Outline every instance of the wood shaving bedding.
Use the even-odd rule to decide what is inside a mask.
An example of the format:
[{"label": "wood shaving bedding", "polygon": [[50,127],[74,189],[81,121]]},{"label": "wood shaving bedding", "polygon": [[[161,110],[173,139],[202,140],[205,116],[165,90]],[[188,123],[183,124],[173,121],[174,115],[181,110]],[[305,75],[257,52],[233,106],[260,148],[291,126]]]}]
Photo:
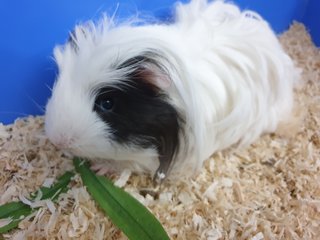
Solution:
[{"label": "wood shaving bedding", "polygon": [[[302,70],[302,85],[296,92],[296,101],[304,112],[303,117],[290,137],[277,133],[264,136],[246,149],[230,149],[217,153],[207,160],[200,174],[191,179],[172,183],[166,181],[158,192],[153,189],[150,176],[133,174],[126,169],[122,174],[111,176],[116,183],[130,193],[150,209],[161,222],[172,239],[249,239],[253,240],[272,239],[318,239],[320,234],[320,51],[313,44],[303,25],[296,23],[280,37],[283,46]],[[43,185],[49,186],[55,179],[66,171],[73,169],[72,161],[49,142],[44,135],[42,117],[29,117],[24,119],[17,119],[14,124],[6,126],[0,124],[0,204],[15,200],[23,199]],[[4,235],[5,239],[125,239],[125,235],[114,226],[97,206],[86,191],[78,175],[72,182],[72,187],[67,193],[61,194],[58,202],[44,201],[37,203],[43,207],[20,223],[19,229]]]}]

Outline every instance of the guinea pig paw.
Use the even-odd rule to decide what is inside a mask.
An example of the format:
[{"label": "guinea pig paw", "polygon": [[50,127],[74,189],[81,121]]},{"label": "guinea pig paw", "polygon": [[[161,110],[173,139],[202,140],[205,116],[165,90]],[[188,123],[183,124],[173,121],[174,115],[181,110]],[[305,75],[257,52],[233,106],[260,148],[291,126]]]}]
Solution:
[{"label": "guinea pig paw", "polygon": [[118,172],[118,171],[114,165],[113,166],[110,162],[106,162],[104,163],[93,163],[91,166],[91,170],[92,170],[97,173],[95,174],[102,175],[112,175]]}]

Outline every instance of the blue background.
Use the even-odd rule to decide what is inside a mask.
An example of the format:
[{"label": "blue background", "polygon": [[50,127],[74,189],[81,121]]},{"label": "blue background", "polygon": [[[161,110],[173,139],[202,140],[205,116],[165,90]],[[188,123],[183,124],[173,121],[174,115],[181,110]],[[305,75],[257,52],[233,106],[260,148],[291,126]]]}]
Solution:
[{"label": "blue background", "polygon": [[[138,11],[144,14],[152,15],[164,21],[169,20],[172,16],[172,7],[175,1],[171,0],[152,1],[148,0],[127,0],[123,1],[83,0],[31,0],[27,1],[19,0],[0,0],[0,121],[6,124],[13,122],[15,118],[30,115],[44,114],[44,108],[50,93],[49,89],[53,84],[56,73],[56,68],[52,56],[53,45],[64,43],[75,24],[86,20],[99,18],[104,11],[111,16],[117,8],[116,16],[121,19],[134,14]],[[285,31],[294,20],[304,22],[310,31],[315,42],[320,46],[320,19],[318,15],[320,11],[320,1],[316,0],[233,0],[244,9],[254,9],[266,18],[277,33]]]}]

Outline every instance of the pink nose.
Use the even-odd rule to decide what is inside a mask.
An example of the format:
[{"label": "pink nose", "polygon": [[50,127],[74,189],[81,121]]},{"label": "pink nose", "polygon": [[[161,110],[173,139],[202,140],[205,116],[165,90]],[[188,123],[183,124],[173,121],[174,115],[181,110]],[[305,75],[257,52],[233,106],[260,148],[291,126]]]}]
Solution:
[{"label": "pink nose", "polygon": [[64,149],[68,148],[68,145],[66,143],[62,142],[58,141],[60,142],[53,142],[53,143],[56,147],[60,149]]},{"label": "pink nose", "polygon": [[65,136],[61,136],[55,139],[51,139],[52,142],[57,148],[65,150],[70,149],[73,142],[73,139],[69,138]]}]

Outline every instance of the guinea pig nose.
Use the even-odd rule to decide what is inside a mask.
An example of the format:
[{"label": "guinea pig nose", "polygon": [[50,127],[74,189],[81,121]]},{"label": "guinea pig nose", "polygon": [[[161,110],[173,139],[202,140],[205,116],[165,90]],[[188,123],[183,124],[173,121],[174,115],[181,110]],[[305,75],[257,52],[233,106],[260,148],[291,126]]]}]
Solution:
[{"label": "guinea pig nose", "polygon": [[56,147],[60,149],[64,149],[65,150],[70,148],[73,142],[72,138],[69,138],[65,136],[60,136],[54,139],[51,139],[51,141]]},{"label": "guinea pig nose", "polygon": [[65,149],[66,148],[66,144],[64,142],[58,141],[57,142],[53,142],[53,143],[57,148],[61,149]]}]

